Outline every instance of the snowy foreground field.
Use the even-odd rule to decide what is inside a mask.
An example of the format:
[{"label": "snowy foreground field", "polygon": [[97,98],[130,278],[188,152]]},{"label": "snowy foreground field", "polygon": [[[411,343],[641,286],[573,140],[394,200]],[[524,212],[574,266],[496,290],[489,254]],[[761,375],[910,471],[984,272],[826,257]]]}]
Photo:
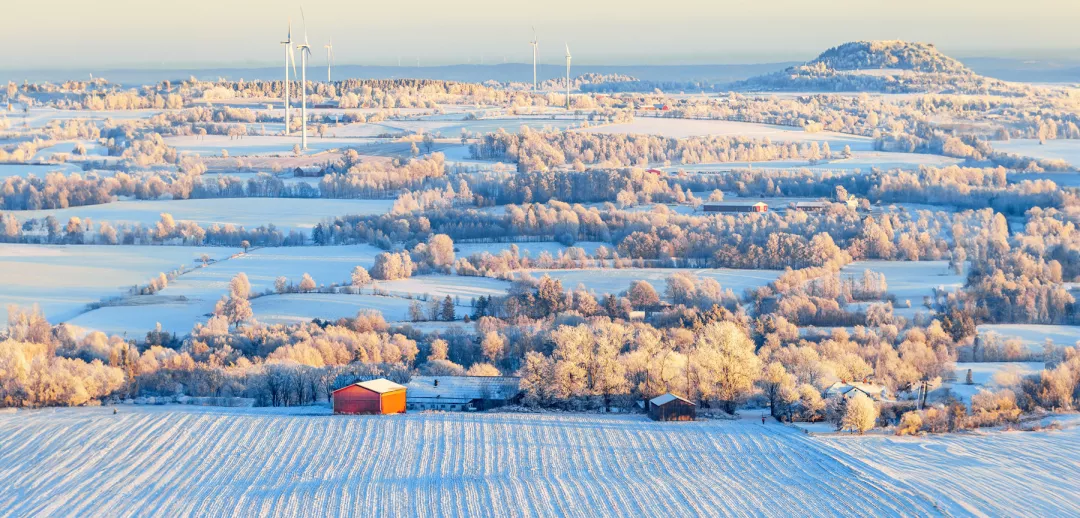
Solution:
[{"label": "snowy foreground field", "polygon": [[1076,428],[1047,433],[993,434],[943,439],[814,438],[773,422],[764,426],[754,419],[658,424],[639,416],[423,413],[378,417],[330,416],[323,407],[291,409],[230,409],[124,406],[116,416],[109,407],[0,413],[0,515],[180,516],[261,515],[316,516],[343,515],[437,516],[803,516],[1076,515],[1080,502],[1068,496],[1068,484],[1079,476]]}]

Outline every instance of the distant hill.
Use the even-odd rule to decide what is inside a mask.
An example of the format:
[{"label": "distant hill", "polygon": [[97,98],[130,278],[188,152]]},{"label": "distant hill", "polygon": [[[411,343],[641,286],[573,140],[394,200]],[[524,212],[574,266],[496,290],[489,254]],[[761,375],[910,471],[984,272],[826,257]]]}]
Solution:
[{"label": "distant hill", "polygon": [[928,73],[969,74],[973,73],[958,61],[941,53],[931,44],[893,40],[891,41],[863,41],[846,43],[823,52],[818,58],[807,63],[809,67],[823,66],[827,69],[839,71],[882,70],[889,69]]},{"label": "distant hill", "polygon": [[917,93],[923,92],[1008,95],[1020,95],[1025,91],[1025,87],[978,75],[959,61],[940,52],[932,44],[897,41],[860,41],[843,44],[825,51],[812,61],[775,72],[732,83],[728,86],[733,90],[760,91],[850,92]]}]

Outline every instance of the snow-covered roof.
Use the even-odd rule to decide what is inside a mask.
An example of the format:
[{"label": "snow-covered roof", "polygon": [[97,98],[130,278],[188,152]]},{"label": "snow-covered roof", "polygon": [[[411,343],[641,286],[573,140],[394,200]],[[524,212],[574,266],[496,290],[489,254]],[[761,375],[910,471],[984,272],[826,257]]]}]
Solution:
[{"label": "snow-covered roof", "polygon": [[887,397],[887,392],[884,386],[869,383],[857,382],[836,382],[825,390],[827,395],[839,394],[846,395],[854,390],[861,392],[875,399],[883,399]]},{"label": "snow-covered roof", "polygon": [[695,404],[683,398],[670,393],[669,393],[656,397],[650,400],[650,403],[658,406],[663,405],[675,400],[680,400],[687,403],[692,405]]},{"label": "snow-covered roof", "polygon": [[356,383],[356,385],[380,394],[406,389],[406,387],[386,379],[382,378]]},{"label": "snow-covered roof", "polygon": [[518,394],[520,378],[505,376],[416,376],[405,386],[408,388],[407,399],[413,401],[437,399],[441,401],[457,401],[466,402],[477,399],[504,400],[512,399]]}]

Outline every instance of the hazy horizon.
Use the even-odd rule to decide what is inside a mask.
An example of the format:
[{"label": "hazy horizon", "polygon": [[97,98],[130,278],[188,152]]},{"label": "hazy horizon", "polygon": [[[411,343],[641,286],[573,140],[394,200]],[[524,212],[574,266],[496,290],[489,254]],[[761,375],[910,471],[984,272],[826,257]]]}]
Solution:
[{"label": "hazy horizon", "polygon": [[[404,65],[424,65],[523,63],[530,60],[531,25],[537,26],[542,63],[562,63],[564,41],[570,44],[577,65],[685,65],[762,63],[807,60],[825,49],[850,40],[897,39],[932,42],[945,52],[960,57],[1008,57],[1042,59],[1069,57],[1080,45],[1073,35],[1073,22],[1080,17],[1080,4],[1061,5],[1053,0],[1032,0],[1021,5],[1014,2],[961,0],[946,5],[928,0],[912,0],[901,5],[835,0],[808,5],[796,0],[779,0],[766,6],[727,2],[704,3],[696,0],[673,0],[659,10],[599,2],[586,4],[557,0],[516,13],[490,0],[476,0],[450,7],[425,0],[407,11],[388,5],[362,6],[337,0],[304,3],[313,64],[326,63],[326,40],[333,38],[337,65],[383,66]],[[8,55],[0,70],[69,70],[137,68],[253,68],[279,65],[288,19],[292,17],[294,41],[303,40],[304,27],[298,1],[269,0],[256,7],[195,0],[161,15],[132,0],[111,0],[94,5],[72,0],[54,0],[46,10],[40,3],[19,2],[6,8],[10,20],[18,20],[0,34],[0,42],[18,51]],[[1055,17],[1038,16],[1053,8]]]}]

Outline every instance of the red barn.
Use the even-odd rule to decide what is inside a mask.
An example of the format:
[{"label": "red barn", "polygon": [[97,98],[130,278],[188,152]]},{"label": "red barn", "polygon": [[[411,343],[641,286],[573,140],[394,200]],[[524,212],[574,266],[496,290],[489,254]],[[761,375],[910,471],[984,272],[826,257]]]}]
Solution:
[{"label": "red barn", "polygon": [[406,413],[406,387],[385,379],[376,379],[346,386],[331,393],[334,414],[387,414]]}]

